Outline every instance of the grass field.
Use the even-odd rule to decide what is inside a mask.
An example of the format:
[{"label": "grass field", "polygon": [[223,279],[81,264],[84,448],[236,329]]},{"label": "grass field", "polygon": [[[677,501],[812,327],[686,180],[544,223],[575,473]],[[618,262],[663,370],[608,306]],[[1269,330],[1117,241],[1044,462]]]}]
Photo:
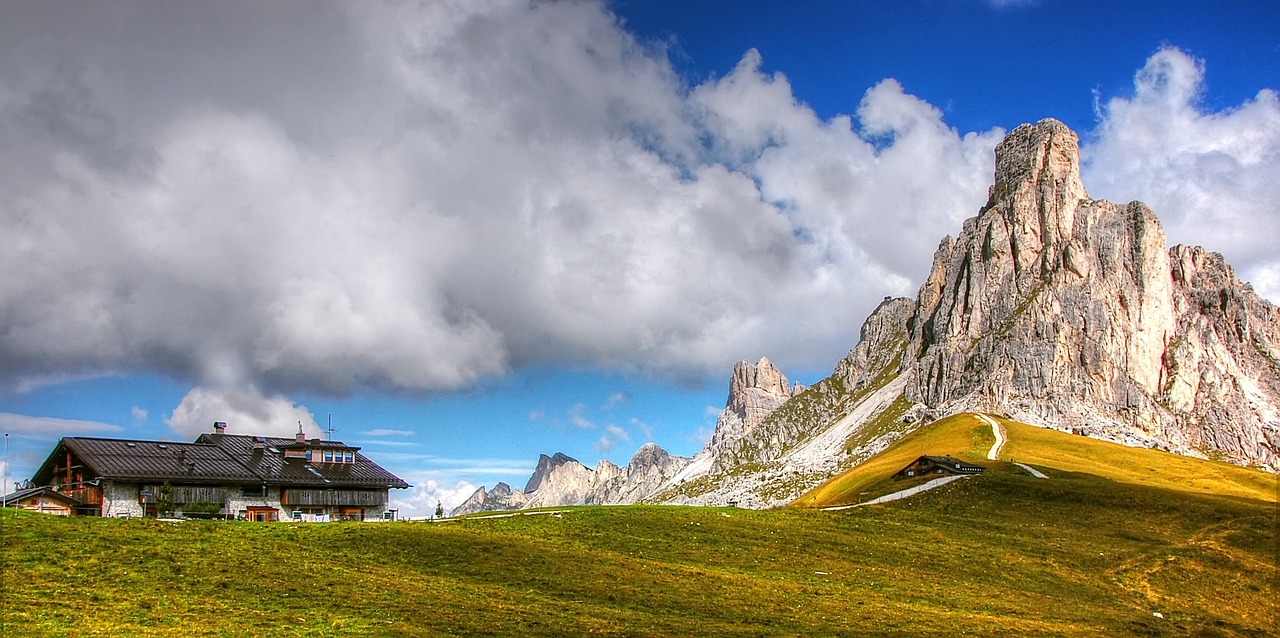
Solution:
[{"label": "grass field", "polygon": [[[1034,479],[1011,463],[984,461],[993,439],[989,426],[970,415],[958,415],[921,428],[871,460],[801,498],[793,508],[770,511],[681,507],[592,507],[498,518],[467,518],[440,523],[320,524],[74,519],[13,512],[0,513],[0,554],[4,576],[0,607],[0,635],[633,635],[638,636],[739,635],[1277,635],[1277,477],[1248,469],[1105,443],[1006,421],[1007,441],[1000,458],[1032,464],[1052,478]],[[904,486],[887,478],[920,454],[948,454],[989,466],[984,474],[892,504],[825,513],[813,507],[860,501]]]},{"label": "grass field", "polygon": [[1276,626],[1275,502],[1126,483],[1079,472],[1056,471],[1054,480],[1038,480],[1014,471],[995,471],[893,504],[833,512],[796,508],[768,511],[679,507],[570,508],[562,513],[433,523],[315,524],[79,519],[10,512],[0,513],[4,582],[0,605],[0,635],[633,635],[638,636],[739,635],[1274,635]]}]

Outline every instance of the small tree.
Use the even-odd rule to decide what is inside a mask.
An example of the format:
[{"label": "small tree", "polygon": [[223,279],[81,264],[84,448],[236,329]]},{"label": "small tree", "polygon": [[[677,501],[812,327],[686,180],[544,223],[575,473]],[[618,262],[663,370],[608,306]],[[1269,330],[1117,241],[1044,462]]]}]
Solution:
[{"label": "small tree", "polygon": [[443,518],[444,514],[442,505],[438,500],[437,506],[435,512],[435,518]]},{"label": "small tree", "polygon": [[158,516],[164,517],[172,515],[175,506],[173,492],[172,488],[166,480],[157,490],[155,496],[155,502]]}]

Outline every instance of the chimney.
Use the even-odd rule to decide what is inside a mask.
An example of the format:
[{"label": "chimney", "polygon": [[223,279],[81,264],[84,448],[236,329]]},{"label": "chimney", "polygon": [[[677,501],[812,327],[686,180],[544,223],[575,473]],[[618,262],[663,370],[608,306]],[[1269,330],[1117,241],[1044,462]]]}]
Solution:
[{"label": "chimney", "polygon": [[298,423],[299,427],[296,435],[295,442],[301,444],[306,442],[306,436],[304,432],[302,424],[300,420]]},{"label": "chimney", "polygon": [[220,435],[225,433],[227,426],[226,422],[219,421],[215,421],[213,425],[214,429],[214,433]]},{"label": "chimney", "polygon": [[264,437],[259,436],[255,436],[252,441],[252,450],[263,450],[266,446],[266,442]]}]

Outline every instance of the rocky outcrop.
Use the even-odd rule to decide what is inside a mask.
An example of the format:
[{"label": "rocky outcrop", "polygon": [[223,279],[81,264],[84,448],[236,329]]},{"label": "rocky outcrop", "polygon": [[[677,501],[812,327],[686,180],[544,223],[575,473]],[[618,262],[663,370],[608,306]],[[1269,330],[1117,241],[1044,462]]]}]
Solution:
[{"label": "rocky outcrop", "polygon": [[840,471],[880,451],[914,426],[920,417],[906,418],[912,406],[901,399],[907,378],[900,369],[914,304],[913,300],[887,298],[863,324],[860,343],[841,360],[831,376],[779,402],[750,428],[739,428],[736,407],[743,363],[739,363],[730,385],[729,399],[711,440],[680,473],[661,486],[649,500],[685,504],[730,504],[756,508],[783,505]]},{"label": "rocky outcrop", "polygon": [[527,499],[521,490],[512,488],[504,482],[498,482],[491,491],[486,491],[485,487],[481,486],[462,504],[450,511],[449,517],[488,511],[508,511],[522,509],[527,503]]},{"label": "rocky outcrop", "polygon": [[525,488],[524,492],[528,499],[527,508],[583,504],[595,483],[595,472],[585,466],[576,460],[561,453],[557,453],[553,456],[541,455],[535,470]]},{"label": "rocky outcrop", "polygon": [[930,276],[920,290],[905,369],[915,368],[906,396],[944,413],[973,409],[1002,412],[1028,422],[1134,445],[1146,445],[1197,456],[1218,456],[1238,463],[1280,467],[1277,450],[1280,406],[1280,319],[1275,308],[1238,280],[1220,256],[1199,248],[1167,247],[1160,221],[1139,201],[1124,205],[1090,199],[1079,179],[1077,136],[1059,122],[1047,120],[1015,129],[997,149],[997,174],[989,201],[978,216],[967,221],[958,237],[940,244]]},{"label": "rocky outcrop", "polygon": [[787,378],[766,358],[761,358],[756,364],[741,360],[735,365],[731,376],[726,406],[719,417],[712,437],[706,447],[713,457],[712,470],[721,470],[746,462],[758,460],[794,437],[794,432],[772,428],[760,429],[767,417],[790,398],[802,392],[804,388],[798,384],[791,385]]},{"label": "rocky outcrop", "polygon": [[690,458],[671,455],[654,443],[645,443],[633,456],[625,468],[619,468],[613,464],[603,460],[597,465],[595,485],[585,500],[585,504],[632,504],[641,502],[656,491],[658,487],[673,477],[689,462]]}]

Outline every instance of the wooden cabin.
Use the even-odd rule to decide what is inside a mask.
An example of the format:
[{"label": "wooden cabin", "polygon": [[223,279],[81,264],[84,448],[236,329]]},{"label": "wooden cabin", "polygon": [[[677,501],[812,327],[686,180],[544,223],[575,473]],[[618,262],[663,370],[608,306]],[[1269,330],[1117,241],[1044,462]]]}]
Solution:
[{"label": "wooden cabin", "polygon": [[64,516],[73,515],[85,505],[73,497],[58,491],[48,486],[20,489],[4,496],[4,506],[25,510]]},{"label": "wooden cabin", "polygon": [[312,521],[385,519],[389,513],[389,488],[406,489],[409,485],[360,453],[360,448],[330,440],[308,439],[300,432],[294,439],[225,434],[225,423],[215,423],[215,432],[203,434],[193,443],[76,437],[62,438],[30,482],[50,498],[55,494],[68,502],[71,514],[117,517],[157,516],[163,514],[262,521],[295,520]]},{"label": "wooden cabin", "polygon": [[924,476],[936,476],[974,474],[983,472],[985,467],[966,462],[948,455],[943,457],[925,455],[919,457],[911,463],[892,476],[894,480]]}]

